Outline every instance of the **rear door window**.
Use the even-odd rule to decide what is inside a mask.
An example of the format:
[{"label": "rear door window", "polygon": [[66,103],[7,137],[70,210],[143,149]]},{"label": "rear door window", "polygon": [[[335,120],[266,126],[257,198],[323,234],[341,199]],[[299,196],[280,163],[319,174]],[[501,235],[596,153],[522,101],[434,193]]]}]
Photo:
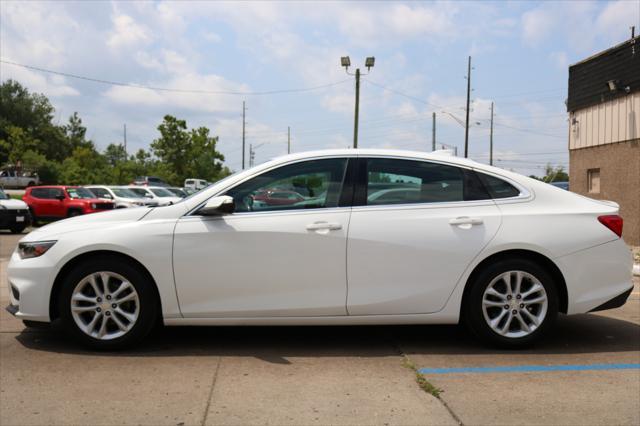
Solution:
[{"label": "rear door window", "polygon": [[406,204],[423,203],[454,202],[490,199],[489,195],[472,171],[458,167],[431,162],[399,159],[371,158],[366,160],[366,199],[363,204],[372,205]]}]

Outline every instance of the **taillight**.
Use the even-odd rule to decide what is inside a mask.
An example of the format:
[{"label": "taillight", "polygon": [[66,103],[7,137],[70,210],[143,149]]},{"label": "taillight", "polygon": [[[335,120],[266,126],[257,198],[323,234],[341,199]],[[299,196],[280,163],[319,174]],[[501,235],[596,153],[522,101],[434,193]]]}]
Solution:
[{"label": "taillight", "polygon": [[613,232],[619,237],[623,236],[622,235],[623,225],[623,219],[618,215],[605,215],[603,216],[599,216],[598,219],[601,223]]}]

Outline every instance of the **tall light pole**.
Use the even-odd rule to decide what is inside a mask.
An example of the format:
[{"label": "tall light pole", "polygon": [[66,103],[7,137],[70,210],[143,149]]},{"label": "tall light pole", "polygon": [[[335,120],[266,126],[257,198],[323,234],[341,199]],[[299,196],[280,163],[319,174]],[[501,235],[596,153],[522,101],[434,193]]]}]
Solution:
[{"label": "tall light pole", "polygon": [[436,114],[437,113],[433,112],[432,117],[432,151],[435,151],[436,149]]},{"label": "tall light pole", "polygon": [[490,165],[493,165],[493,129],[494,109],[494,102],[492,102],[491,105],[491,119],[490,124],[491,122],[490,129]]},{"label": "tall light pole", "polygon": [[465,146],[464,155],[466,159],[468,156],[468,150],[469,128],[469,117],[470,101],[471,79],[471,56],[469,56],[468,59],[467,87],[466,109],[465,134]]},{"label": "tall light pole", "polygon": [[[345,70],[348,75],[355,75],[356,80],[355,85],[355,102],[354,125],[354,135],[353,148],[357,148],[358,144],[358,134],[359,112],[359,104],[360,82],[360,77],[361,75],[360,68],[357,68],[355,74],[350,73],[348,69],[351,64],[349,56],[344,56],[346,57],[341,57],[341,66],[345,67]],[[367,57],[365,61],[365,65],[367,68],[367,75],[372,67],[374,66],[375,61],[375,57]]]},{"label": "tall light pole", "polygon": [[245,114],[246,112],[245,101],[243,101],[242,112],[242,168],[244,171],[245,167]]}]

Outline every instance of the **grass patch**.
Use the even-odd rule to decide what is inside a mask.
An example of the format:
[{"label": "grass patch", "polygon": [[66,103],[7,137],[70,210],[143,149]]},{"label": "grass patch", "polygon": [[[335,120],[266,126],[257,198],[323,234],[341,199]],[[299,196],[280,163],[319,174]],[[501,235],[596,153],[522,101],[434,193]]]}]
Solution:
[{"label": "grass patch", "polygon": [[439,399],[441,394],[445,391],[437,387],[430,383],[424,376],[425,375],[420,374],[417,368],[409,358],[405,355],[403,355],[403,366],[411,370],[415,373],[416,377],[416,381],[419,387],[424,391]]},{"label": "grass patch", "polygon": [[22,198],[23,194],[8,194],[10,199],[22,200]]}]

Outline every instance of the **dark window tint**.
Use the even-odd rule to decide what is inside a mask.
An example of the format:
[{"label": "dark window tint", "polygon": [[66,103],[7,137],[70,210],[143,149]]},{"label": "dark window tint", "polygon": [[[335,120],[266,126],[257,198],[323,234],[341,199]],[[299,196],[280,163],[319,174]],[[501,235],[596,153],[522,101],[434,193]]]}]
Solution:
[{"label": "dark window tint", "polygon": [[488,175],[481,173],[477,173],[486,188],[489,192],[492,198],[496,199],[514,197],[518,196],[520,193],[520,191],[512,185],[505,181],[501,179]]},{"label": "dark window tint", "polygon": [[31,196],[35,198],[44,199],[54,199],[58,196],[63,194],[62,190],[58,188],[35,188],[31,190]]},{"label": "dark window tint", "polygon": [[367,159],[367,180],[366,205],[451,202],[487,199],[490,198],[477,178],[472,172],[457,167],[422,161],[387,159]]},{"label": "dark window tint", "polygon": [[313,160],[280,167],[262,174],[229,190],[227,195],[234,197],[237,212],[287,210],[337,207],[345,174],[347,159],[328,159],[324,160]]}]

